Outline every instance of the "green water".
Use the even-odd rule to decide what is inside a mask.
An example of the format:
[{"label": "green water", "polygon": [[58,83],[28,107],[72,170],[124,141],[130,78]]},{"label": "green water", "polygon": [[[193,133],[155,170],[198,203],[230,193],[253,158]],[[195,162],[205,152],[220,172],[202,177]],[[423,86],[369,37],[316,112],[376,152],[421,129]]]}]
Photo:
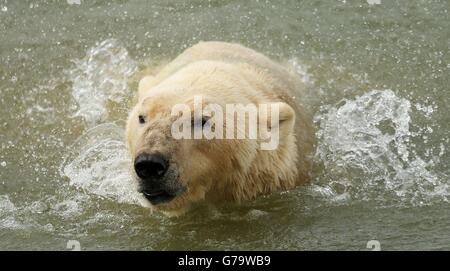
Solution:
[{"label": "green water", "polygon": [[[213,249],[366,250],[368,240],[379,240],[382,250],[450,250],[450,114],[450,1],[429,0],[372,1],[217,1],[85,1],[34,1],[0,0],[0,250],[65,250],[68,240],[78,240],[83,250],[126,249]],[[305,100],[314,114],[319,142],[312,184],[241,205],[227,204],[216,206],[201,204],[185,216],[178,218],[167,218],[141,207],[137,196],[130,186],[129,161],[123,141],[123,129],[135,84],[127,82],[135,72],[173,57],[200,40],[220,40],[244,44],[294,68],[308,87]]]}]

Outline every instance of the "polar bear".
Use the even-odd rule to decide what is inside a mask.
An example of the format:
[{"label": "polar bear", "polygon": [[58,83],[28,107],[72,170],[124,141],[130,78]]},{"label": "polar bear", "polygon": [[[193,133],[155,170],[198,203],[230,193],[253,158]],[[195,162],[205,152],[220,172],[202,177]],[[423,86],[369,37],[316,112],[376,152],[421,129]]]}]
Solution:
[{"label": "polar bear", "polygon": [[[201,42],[187,49],[171,62],[158,70],[155,74],[146,76],[139,82],[136,104],[129,114],[126,131],[127,143],[133,166],[133,172],[138,190],[152,207],[169,215],[178,215],[184,213],[192,203],[200,200],[240,202],[253,199],[258,196],[292,188],[309,181],[312,167],[312,156],[315,149],[315,134],[311,117],[301,104],[304,87],[295,73],[255,51],[238,44],[219,42]],[[181,138],[173,135],[174,123],[181,119],[195,127],[205,128],[211,120],[212,114],[207,114],[203,111],[199,113],[192,113],[200,96],[200,106],[207,107],[212,104],[224,108],[231,104],[248,105],[268,105],[265,115],[258,111],[252,120],[249,116],[251,112],[247,111],[243,119],[248,125],[251,120],[266,124],[268,132],[276,131],[278,136],[275,148],[261,149],[261,143],[268,138],[263,138],[260,133],[254,138]],[[226,113],[223,123],[213,123],[214,131],[236,128],[236,115]],[[173,112],[178,105],[183,105],[188,115]],[[244,135],[248,135],[251,129],[244,126]],[[235,136],[237,132],[230,134]]]}]

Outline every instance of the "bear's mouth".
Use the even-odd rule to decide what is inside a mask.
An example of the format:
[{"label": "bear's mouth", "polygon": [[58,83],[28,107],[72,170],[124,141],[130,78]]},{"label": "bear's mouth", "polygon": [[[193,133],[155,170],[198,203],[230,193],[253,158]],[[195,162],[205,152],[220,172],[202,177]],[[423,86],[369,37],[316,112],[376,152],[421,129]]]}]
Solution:
[{"label": "bear's mouth", "polygon": [[156,190],[143,190],[142,193],[146,199],[150,201],[151,204],[155,205],[168,202],[172,200],[176,195],[170,193],[164,190],[160,189]]}]

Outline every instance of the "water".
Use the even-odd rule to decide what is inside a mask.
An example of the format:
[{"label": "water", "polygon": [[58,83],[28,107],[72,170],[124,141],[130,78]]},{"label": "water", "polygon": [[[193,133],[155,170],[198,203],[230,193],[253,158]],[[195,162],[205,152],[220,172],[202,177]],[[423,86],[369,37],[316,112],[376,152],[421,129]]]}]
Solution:
[{"label": "water", "polygon": [[[447,0],[355,1],[107,1],[20,1],[0,0],[0,230],[0,249],[65,250],[68,240],[79,240],[82,249],[219,249],[365,250],[368,240],[378,240],[384,250],[450,249],[450,118],[448,113],[450,101],[450,5]],[[305,100],[313,113],[319,145],[315,158],[314,179],[310,185],[242,204],[200,205],[181,218],[168,218],[144,208],[130,181],[129,162],[123,138],[124,126],[139,72],[170,59],[200,40],[234,41],[256,49],[296,70],[308,88]]]}]

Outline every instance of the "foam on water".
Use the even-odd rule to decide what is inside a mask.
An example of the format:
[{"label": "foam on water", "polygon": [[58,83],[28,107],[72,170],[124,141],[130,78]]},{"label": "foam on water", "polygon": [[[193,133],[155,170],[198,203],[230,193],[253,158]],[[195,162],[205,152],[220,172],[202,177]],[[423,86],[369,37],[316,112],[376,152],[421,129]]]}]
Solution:
[{"label": "foam on water", "polygon": [[[416,134],[410,131],[412,122],[410,114],[412,109],[410,101],[397,95],[391,90],[374,90],[368,93],[352,99],[343,99],[338,104],[330,106],[322,106],[320,111],[315,117],[315,121],[319,127],[317,134],[319,140],[317,154],[318,162],[323,165],[318,182],[311,188],[315,193],[334,201],[363,200],[371,199],[420,205],[442,200],[448,201],[450,194],[447,176],[437,176],[433,170],[434,163],[432,159],[426,160],[418,155],[411,141],[417,136],[424,136],[424,134]],[[430,133],[432,129],[424,131]]]},{"label": "foam on water", "polygon": [[3,229],[24,229],[28,227],[28,226],[22,223],[16,219],[14,215],[17,211],[17,210],[16,206],[12,203],[8,196],[9,195],[0,195],[0,227]]},{"label": "foam on water", "polygon": [[23,206],[18,206],[12,202],[8,195],[0,195],[0,229],[19,230],[36,230],[49,232],[53,232],[54,228],[52,224],[48,223],[44,225],[42,225],[37,222],[32,218],[31,214],[40,214],[46,210],[47,208],[43,202],[37,201],[31,203],[31,204]]},{"label": "foam on water", "polygon": [[128,90],[128,78],[136,71],[137,67],[135,61],[130,58],[127,50],[122,46],[120,42],[114,39],[107,39],[89,50],[83,59],[74,61],[76,67],[68,72],[69,78],[73,83],[72,94],[78,105],[79,109],[75,115],[83,117],[90,127],[105,119],[107,115],[107,110],[106,105],[108,101],[113,101],[119,103],[123,102]]},{"label": "foam on water", "polygon": [[54,201],[52,207],[52,213],[63,219],[67,219],[75,217],[82,215],[84,210],[84,206],[88,204],[90,200],[88,196],[81,193],[75,195],[66,197],[64,200],[57,200],[51,199],[48,201]]}]

